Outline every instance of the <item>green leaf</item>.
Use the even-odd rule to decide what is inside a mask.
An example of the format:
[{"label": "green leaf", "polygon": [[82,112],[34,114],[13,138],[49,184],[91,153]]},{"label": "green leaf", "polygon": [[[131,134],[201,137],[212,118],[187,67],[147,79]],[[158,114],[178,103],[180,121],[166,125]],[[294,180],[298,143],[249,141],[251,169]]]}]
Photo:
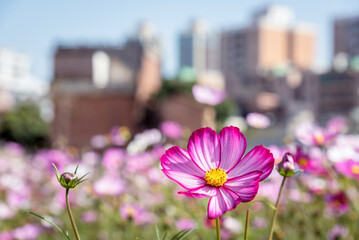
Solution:
[{"label": "green leaf", "polygon": [[[82,179],[90,173],[86,173],[86,174],[82,176],[82,177],[77,180],[79,182],[81,182]],[[86,179],[82,181],[88,180]]]},{"label": "green leaf", "polygon": [[60,174],[55,164],[53,162],[52,164],[53,166],[56,171],[57,172],[54,171],[58,179],[59,182],[60,178]]},{"label": "green leaf", "polygon": [[167,238],[167,232],[166,232],[163,237],[162,240],[166,240]]},{"label": "green leaf", "polygon": [[79,165],[78,163],[74,172],[74,174],[76,174],[79,166]]},{"label": "green leaf", "polygon": [[172,240],[181,240],[185,238],[189,235],[195,230],[192,229],[186,229],[182,230],[176,234],[170,239]]},{"label": "green leaf", "polygon": [[157,224],[156,223],[155,227],[157,240],[161,240],[160,237],[160,236]]},{"label": "green leaf", "polygon": [[61,233],[69,240],[71,240],[68,235],[69,234],[65,234],[55,223],[53,223],[49,220],[37,214],[30,211],[25,211],[28,212],[30,214],[31,214],[45,221],[50,224],[54,227]]},{"label": "green leaf", "polygon": [[272,210],[276,210],[276,207],[267,201],[263,200],[256,200],[263,203],[270,207]]}]

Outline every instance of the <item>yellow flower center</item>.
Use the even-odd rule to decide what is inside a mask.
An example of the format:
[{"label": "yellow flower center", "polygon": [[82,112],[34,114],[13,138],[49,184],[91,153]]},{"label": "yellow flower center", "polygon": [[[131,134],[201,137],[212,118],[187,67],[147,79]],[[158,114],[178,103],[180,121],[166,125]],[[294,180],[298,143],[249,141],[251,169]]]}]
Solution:
[{"label": "yellow flower center", "polygon": [[303,166],[307,166],[308,164],[308,163],[307,159],[303,158],[299,158],[298,163],[299,165]]},{"label": "yellow flower center", "polygon": [[351,167],[351,172],[355,174],[359,174],[359,166],[357,165],[355,165]]},{"label": "yellow flower center", "polygon": [[325,139],[322,133],[318,133],[314,135],[316,136],[314,137],[316,142],[318,145],[322,145],[325,141]]},{"label": "yellow flower center", "polygon": [[219,187],[223,185],[227,180],[227,175],[223,169],[217,168],[219,169],[212,169],[206,172],[205,179],[206,180],[208,185],[215,187]]}]

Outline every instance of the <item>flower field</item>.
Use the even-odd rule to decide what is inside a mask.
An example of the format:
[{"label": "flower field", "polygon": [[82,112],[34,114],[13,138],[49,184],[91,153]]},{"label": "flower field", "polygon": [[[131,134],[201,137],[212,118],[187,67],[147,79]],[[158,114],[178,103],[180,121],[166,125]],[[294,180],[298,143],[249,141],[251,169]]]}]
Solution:
[{"label": "flower field", "polygon": [[[256,143],[261,144],[259,135],[268,133],[272,129],[251,128],[242,133],[235,127],[219,129],[218,134],[207,129],[197,130],[194,135],[174,122],[164,122],[159,129],[149,129],[132,136],[126,127],[115,127],[107,134],[95,136],[90,140],[93,149],[77,149],[70,147],[43,150],[33,153],[26,152],[24,148],[15,143],[2,143],[0,152],[0,239],[66,239],[54,227],[29,212],[37,214],[54,223],[68,235],[69,239],[75,239],[66,209],[66,189],[60,183],[54,171],[53,163],[60,172],[74,172],[78,164],[77,176],[85,176],[86,180],[69,191],[69,200],[81,239],[180,239],[181,234],[187,239],[216,239],[216,220],[218,216],[221,239],[244,239],[246,214],[249,208],[248,239],[269,239],[273,214],[277,212],[276,222],[273,226],[273,239],[358,239],[359,203],[358,181],[359,177],[359,135],[354,135],[343,118],[334,118],[323,127],[310,123],[297,125],[292,136],[286,136],[285,145],[273,145],[257,147],[251,152]],[[194,155],[190,152],[208,148],[217,138],[219,151],[216,156],[198,154],[198,161],[191,162]],[[191,181],[184,174],[179,177],[173,173],[181,169],[194,177],[203,167],[206,171],[201,180]],[[248,174],[246,180],[234,186],[230,180]],[[216,163],[202,160],[216,158],[220,160]],[[280,200],[276,204],[281,186],[282,192]],[[200,182],[197,188],[190,185]],[[182,160],[187,164],[177,165]],[[236,133],[225,133],[230,129]],[[207,162],[215,165],[206,167]]]}]

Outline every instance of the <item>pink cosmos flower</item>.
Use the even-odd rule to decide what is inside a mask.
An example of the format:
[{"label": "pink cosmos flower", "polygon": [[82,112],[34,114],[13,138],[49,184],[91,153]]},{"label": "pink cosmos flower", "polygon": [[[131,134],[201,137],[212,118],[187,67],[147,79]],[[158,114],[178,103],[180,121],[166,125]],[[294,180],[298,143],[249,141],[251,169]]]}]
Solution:
[{"label": "pink cosmos flower", "polygon": [[326,146],[331,143],[332,143],[335,138],[340,134],[341,128],[340,126],[337,126],[333,124],[335,123],[329,124],[327,128],[323,128],[311,122],[304,122],[297,127],[296,132],[296,136],[298,140],[302,143],[306,145],[322,146]]},{"label": "pink cosmos flower", "polygon": [[106,195],[111,196],[115,196],[119,195],[124,191],[125,187],[125,185],[122,180],[117,177],[113,176],[105,176],[95,182],[93,186],[95,193],[96,193],[101,196]]},{"label": "pink cosmos flower", "polygon": [[228,211],[232,210],[241,202],[249,202],[256,196],[259,186],[259,182],[265,179],[272,172],[274,164],[274,159],[270,151],[262,146],[257,146],[248,153],[242,158],[246,148],[247,143],[245,138],[238,128],[232,126],[223,128],[219,135],[213,130],[209,128],[201,128],[192,133],[186,151],[177,146],[168,149],[161,159],[162,170],[167,177],[174,181],[187,190],[179,193],[189,197],[198,198],[210,197],[206,216],[210,219],[214,219]]},{"label": "pink cosmos flower", "polygon": [[303,148],[298,146],[297,146],[296,150],[294,154],[297,165],[298,164],[299,168],[305,171],[306,172],[308,172],[320,175],[325,175],[327,174],[327,170],[325,168],[323,164],[323,155],[320,149],[316,147],[313,147],[309,149],[308,153],[305,153]]},{"label": "pink cosmos flower", "polygon": [[222,102],[227,96],[225,92],[212,88],[199,85],[194,85],[192,89],[192,92],[194,97],[196,101],[203,104],[207,104],[213,106],[218,104]]},{"label": "pink cosmos flower", "polygon": [[171,121],[166,121],[161,124],[161,130],[164,135],[170,138],[174,139],[178,139],[182,137],[182,131],[183,133],[182,127],[179,123]]},{"label": "pink cosmos flower", "polygon": [[359,161],[355,161],[351,159],[350,160],[343,162],[337,163],[335,166],[335,167],[338,171],[339,172],[345,176],[350,178],[354,178],[358,180],[359,180]]},{"label": "pink cosmos flower", "polygon": [[130,220],[136,225],[143,225],[148,223],[152,223],[156,222],[156,216],[153,214],[147,211],[142,207],[136,204],[125,204],[120,207],[120,212],[121,216],[125,219]]},{"label": "pink cosmos flower", "polygon": [[191,219],[184,219],[182,218],[176,221],[176,225],[177,229],[181,230],[188,229],[193,229],[197,227],[197,223]]},{"label": "pink cosmos flower", "polygon": [[324,198],[326,202],[326,213],[328,216],[329,217],[337,217],[342,215],[346,213],[350,210],[348,199],[344,192],[337,192],[339,193],[329,194],[324,196]]},{"label": "pink cosmos flower", "polygon": [[335,225],[330,231],[328,234],[327,239],[329,240],[346,239],[348,239],[347,238],[349,234],[349,230],[345,227],[341,225]]},{"label": "pink cosmos flower", "polygon": [[338,116],[339,117],[335,117],[329,120],[326,127],[328,131],[329,132],[333,134],[337,134],[345,132],[348,128],[347,122],[346,121],[344,117]]},{"label": "pink cosmos flower", "polygon": [[41,232],[41,230],[39,226],[34,224],[27,224],[23,226],[15,229],[13,231],[13,235],[15,239],[33,240],[38,239],[39,236]]},{"label": "pink cosmos flower", "polygon": [[108,169],[114,169],[120,166],[121,162],[123,162],[125,156],[125,152],[123,149],[117,148],[110,148],[105,151],[102,161],[102,165]]},{"label": "pink cosmos flower", "polygon": [[270,126],[271,123],[269,118],[265,115],[260,113],[258,113],[252,112],[254,113],[249,113],[246,118],[247,124],[253,128],[264,129]]},{"label": "pink cosmos flower", "polygon": [[97,212],[95,211],[90,210],[85,212],[81,215],[82,222],[83,221],[87,223],[95,222],[97,220],[98,216]]}]

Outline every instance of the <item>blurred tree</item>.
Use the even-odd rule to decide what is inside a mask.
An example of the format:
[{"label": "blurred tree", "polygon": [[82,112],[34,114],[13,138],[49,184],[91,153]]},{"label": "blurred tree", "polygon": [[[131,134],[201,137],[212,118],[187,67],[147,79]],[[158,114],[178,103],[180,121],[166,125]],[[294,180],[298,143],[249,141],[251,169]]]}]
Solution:
[{"label": "blurred tree", "polygon": [[39,109],[35,105],[26,103],[20,105],[15,109],[4,114],[3,119],[0,124],[0,138],[4,139],[4,140],[17,142],[30,149],[35,149],[41,147],[45,145],[48,139],[48,128],[46,123],[41,119]]},{"label": "blurred tree", "polygon": [[216,113],[216,120],[221,123],[223,123],[229,116],[233,116],[238,114],[236,105],[232,100],[228,99],[226,100],[215,106],[214,106]]},{"label": "blurred tree", "polygon": [[160,100],[168,97],[173,95],[183,93],[187,95],[192,96],[192,88],[195,83],[196,82],[187,82],[181,81],[177,79],[169,79],[171,80],[164,79],[162,83],[162,86],[160,90],[156,96],[156,99]]}]

